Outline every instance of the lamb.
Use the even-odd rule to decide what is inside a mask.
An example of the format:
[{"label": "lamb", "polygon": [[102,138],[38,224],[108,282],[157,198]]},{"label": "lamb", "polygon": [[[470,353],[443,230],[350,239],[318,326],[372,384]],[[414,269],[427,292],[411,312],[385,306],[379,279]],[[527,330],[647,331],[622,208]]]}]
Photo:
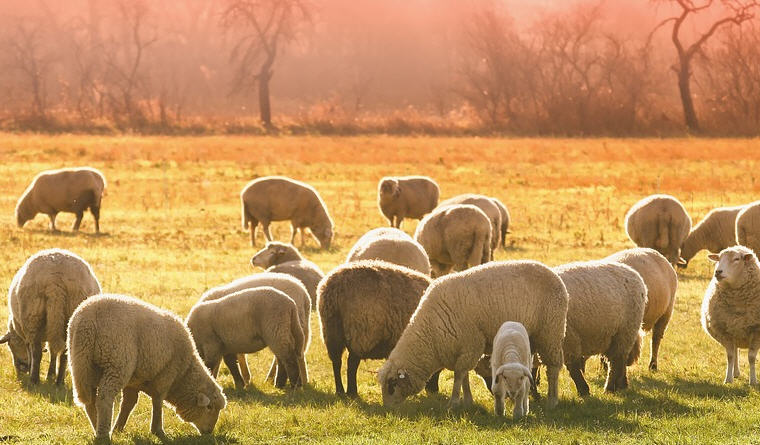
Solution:
[{"label": "lamb", "polygon": [[639,357],[641,341],[639,333],[646,303],[647,289],[641,276],[629,266],[617,262],[593,261],[566,264],[552,269],[563,280],[569,295],[566,330],[563,345],[564,362],[579,394],[584,397],[590,393],[583,374],[587,357],[601,353],[610,361],[605,389],[608,393],[628,387],[626,367],[632,365]]},{"label": "lamb", "polygon": [[500,230],[501,244],[504,249],[506,249],[506,235],[509,233],[510,217],[507,207],[497,198],[490,198],[498,208],[500,212]]},{"label": "lamb", "polygon": [[273,241],[266,244],[265,248],[261,249],[252,257],[251,262],[252,267],[260,267],[264,269],[268,272],[272,272],[288,274],[300,280],[308,291],[311,301],[311,305],[312,309],[316,309],[316,295],[317,287],[324,275],[321,269],[314,263],[303,258],[296,248],[291,244],[284,243]]},{"label": "lamb", "polygon": [[82,220],[84,211],[89,209],[93,216],[95,224],[95,232],[99,234],[99,223],[101,202],[106,186],[105,178],[101,172],[91,167],[80,167],[42,171],[36,176],[18,201],[15,212],[18,227],[22,228],[27,221],[31,220],[39,213],[47,214],[50,220],[50,229],[54,232],[58,232],[55,223],[56,217],[59,212],[75,213],[76,218],[71,231],[78,231]]},{"label": "lamb", "polygon": [[614,261],[625,264],[634,269],[643,279],[647,289],[647,301],[643,317],[642,329],[647,332],[652,331],[651,350],[649,369],[654,371],[658,370],[658,353],[660,344],[671,317],[673,310],[678,282],[677,275],[664,256],[652,249],[646,248],[634,248],[621,251],[605,258],[604,261]]},{"label": "lamb", "polygon": [[[49,381],[55,380],[57,385],[62,385],[65,377],[67,357],[66,352],[66,331],[69,321],[77,306],[86,299],[101,292],[101,287],[89,264],[79,256],[67,250],[59,249],[41,250],[30,257],[14,276],[8,294],[8,303],[10,312],[8,332],[0,339],[0,343],[8,343],[18,375],[29,370],[31,383],[38,384],[39,378],[43,342],[47,342],[51,357],[47,375]],[[58,360],[58,368],[56,377],[56,364]]]},{"label": "lamb", "polygon": [[491,362],[492,382],[491,388],[495,402],[495,414],[503,417],[505,410],[505,397],[507,393],[514,404],[513,417],[516,420],[529,413],[529,395],[530,389],[533,385],[533,378],[531,372],[533,367],[530,347],[529,336],[522,323],[509,321],[502,324],[493,341],[493,350],[490,361]]},{"label": "lamb", "polygon": [[381,260],[407,267],[430,276],[430,262],[424,249],[421,245],[400,229],[392,228],[378,228],[369,231],[358,240],[347,256],[346,262],[374,259]]},{"label": "lamb", "polygon": [[[265,272],[241,278],[227,284],[210,289],[203,294],[199,302],[214,301],[228,296],[239,291],[247,289],[270,286],[284,293],[294,300],[298,308],[299,324],[302,330],[305,341],[303,345],[305,354],[310,342],[311,335],[310,328],[311,301],[305,288],[299,280],[287,274],[269,272]],[[240,354],[236,357],[225,357],[225,362],[228,366],[237,388],[242,389],[250,380],[250,373],[244,354]],[[275,380],[277,387],[284,387],[288,377],[282,364],[275,359],[266,378]],[[213,369],[212,374],[216,375],[219,369]],[[308,377],[302,382],[307,383]]]},{"label": "lamb", "polygon": [[749,381],[750,385],[757,385],[755,366],[757,353],[760,348],[760,326],[757,321],[760,317],[760,264],[755,254],[746,246],[734,246],[725,249],[718,254],[711,254],[707,257],[716,263],[714,275],[705,293],[701,310],[701,322],[705,331],[725,348],[727,360],[725,383],[732,383],[734,378],[739,376],[738,348],[748,348],[748,357],[750,373]]},{"label": "lamb", "polygon": [[238,354],[254,353],[266,347],[271,349],[279,363],[283,364],[292,387],[301,386],[307,382],[307,374],[304,354],[306,341],[299,316],[299,309],[295,301],[286,294],[271,286],[244,289],[216,300],[206,301],[195,305],[191,310],[186,321],[187,326],[191,332],[200,356],[214,376],[223,357],[232,372],[237,386],[240,376],[234,376],[236,366],[228,360]]},{"label": "lamb", "polygon": [[491,251],[493,252],[499,245],[501,241],[501,211],[499,207],[492,198],[486,196],[473,194],[463,194],[448,199],[440,203],[438,208],[443,208],[447,206],[461,204],[468,204],[476,206],[483,211],[488,218],[492,227],[491,236]]},{"label": "lamb", "polygon": [[547,367],[548,383],[548,408],[556,407],[558,400],[558,376],[563,363],[562,346],[568,302],[567,290],[559,277],[545,265],[534,261],[506,261],[485,264],[435,280],[427,290],[401,337],[378,373],[384,405],[395,406],[407,397],[420,391],[430,376],[439,369],[446,368],[454,371],[454,384],[449,406],[454,407],[460,403],[460,390],[464,388],[464,404],[470,404],[472,400],[467,373],[474,368],[483,354],[491,351],[494,337],[505,319],[522,323],[529,335],[530,343]]},{"label": "lamb", "polygon": [[477,207],[470,205],[453,205],[437,209],[424,218],[417,227],[414,238],[425,250],[429,258],[431,266],[431,274],[434,278],[447,274],[454,266],[458,270],[463,270],[470,266],[478,265],[491,260],[491,225],[486,215]]},{"label": "lamb", "polygon": [[318,240],[322,249],[329,249],[333,234],[333,222],[322,199],[315,189],[308,184],[285,177],[277,176],[269,176],[256,179],[248,183],[241,192],[242,215],[243,230],[250,229],[251,243],[255,248],[255,237],[257,224],[261,223],[266,240],[272,241],[269,225],[273,221],[290,220],[292,228],[291,245],[294,241],[297,231],[301,229],[301,243],[304,244],[304,231],[307,227]]},{"label": "lamb", "polygon": [[760,252],[760,200],[747,205],[737,214],[735,226],[736,236],[736,244],[745,246],[754,251],[756,255]]},{"label": "lamb", "polygon": [[690,231],[692,223],[690,218],[682,204],[674,196],[660,194],[650,196],[641,200],[632,206],[625,216],[625,230],[630,239],[639,247],[650,247],[663,254],[674,267],[686,263],[680,256],[680,248]]},{"label": "lamb", "polygon": [[438,202],[440,192],[438,186],[433,179],[423,176],[405,176],[401,177],[383,177],[378,183],[378,205],[381,212],[388,220],[391,226],[399,229],[404,218],[421,219],[435,208]]},{"label": "lamb", "polygon": [[113,431],[122,431],[137,401],[139,390],[152,397],[151,432],[161,438],[166,438],[163,429],[162,408],[164,399],[174,407],[181,419],[191,423],[204,435],[213,431],[220,412],[226,405],[226,400],[219,386],[204,367],[189,332],[177,315],[134,298],[118,295],[104,295],[84,301],[76,310],[71,318],[67,339],[75,400],[85,410],[97,439],[110,439],[114,399],[118,392],[122,392],[121,407]]},{"label": "lamb", "polygon": [[727,247],[733,246],[737,244],[736,229],[736,224],[737,216],[744,206],[737,206],[735,207],[722,207],[711,210],[691,231],[681,246],[681,256],[684,260],[685,264],[680,265],[684,268],[688,267],[688,263],[699,251],[706,249],[712,253],[718,253]]},{"label": "lamb", "polygon": [[[323,339],[333,366],[336,393],[340,395],[345,393],[340,374],[344,349],[348,349],[347,373],[348,395],[357,397],[356,375],[360,360],[386,358],[397,342],[431,280],[428,276],[402,266],[375,260],[352,262],[339,266],[327,275],[319,286],[319,311]],[[438,372],[430,380],[427,387],[429,391],[437,392]]]}]

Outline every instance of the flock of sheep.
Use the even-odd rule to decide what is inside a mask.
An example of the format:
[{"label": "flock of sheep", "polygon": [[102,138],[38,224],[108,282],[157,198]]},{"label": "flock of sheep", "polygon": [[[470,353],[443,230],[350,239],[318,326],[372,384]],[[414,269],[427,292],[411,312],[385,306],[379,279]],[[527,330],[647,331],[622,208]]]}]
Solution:
[{"label": "flock of sheep", "polygon": [[[653,195],[635,204],[625,217],[626,234],[639,246],[595,261],[571,263],[552,268],[535,261],[492,261],[494,252],[509,232],[509,212],[500,201],[483,195],[461,195],[439,203],[439,186],[429,177],[382,178],[378,188],[378,206],[392,227],[374,229],[357,240],[344,263],[325,275],[292,245],[298,230],[309,230],[325,249],[331,244],[334,226],[323,200],[312,186],[284,177],[263,177],[250,182],[241,192],[242,222],[255,247],[258,224],[269,242],[251,258],[251,265],[267,270],[206,291],[185,319],[132,297],[104,294],[89,264],[74,253],[59,249],[42,250],[29,258],[12,280],[8,300],[10,315],[7,332],[0,341],[9,344],[17,374],[29,373],[31,382],[38,383],[44,342],[51,355],[48,378],[63,384],[68,357],[76,402],[84,408],[97,438],[110,438],[111,432],[123,429],[141,391],[153,398],[152,433],[163,437],[161,406],[166,400],[182,418],[203,433],[211,432],[227,400],[215,379],[223,360],[239,389],[251,380],[245,355],[269,347],[275,357],[267,376],[278,387],[298,387],[309,381],[305,354],[311,341],[310,318],[313,309],[318,310],[322,337],[333,366],[336,393],[357,396],[357,369],[362,359],[386,359],[377,376],[384,405],[393,406],[424,389],[437,393],[439,372],[445,368],[455,372],[450,407],[473,402],[467,373],[475,369],[493,393],[496,415],[503,415],[506,397],[513,401],[515,419],[529,413],[528,392],[536,394],[539,365],[545,365],[550,409],[558,404],[558,376],[564,364],[580,395],[590,394],[584,375],[587,358],[601,354],[608,372],[604,390],[615,391],[628,387],[626,369],[640,357],[642,331],[652,331],[650,369],[657,370],[659,346],[673,311],[677,283],[676,266],[684,267],[699,250],[708,249],[716,267],[702,305],[702,325],[727,350],[726,384],[739,374],[737,348],[749,348],[750,384],[756,385],[755,360],[760,341],[760,266],[757,258],[760,204],[712,210],[694,229],[684,207],[671,195]],[[15,212],[19,227],[39,213],[48,214],[54,231],[57,212],[76,213],[75,231],[89,207],[97,224],[105,179],[96,169],[83,168],[41,172],[20,198]],[[292,222],[292,243],[275,242],[269,231],[270,222],[285,220]],[[405,218],[421,219],[413,238],[399,229]],[[114,400],[119,392],[123,393],[118,418],[112,426]],[[347,349],[347,388],[341,380],[342,356]]]}]

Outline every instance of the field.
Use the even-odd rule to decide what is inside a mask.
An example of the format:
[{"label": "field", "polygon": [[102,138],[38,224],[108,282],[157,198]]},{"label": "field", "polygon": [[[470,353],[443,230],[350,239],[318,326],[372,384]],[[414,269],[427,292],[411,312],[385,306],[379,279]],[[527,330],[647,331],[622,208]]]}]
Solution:
[{"label": "field", "polygon": [[[90,262],[105,291],[136,296],[185,316],[204,290],[253,271],[248,263],[254,251],[240,225],[239,192],[246,182],[258,176],[281,174],[307,181],[320,191],[336,224],[336,237],[329,252],[317,250],[314,239],[301,252],[327,272],[342,261],[354,241],[367,230],[387,224],[376,208],[376,183],[381,176],[391,174],[427,174],[439,182],[443,198],[470,191],[497,196],[509,207],[513,219],[507,249],[497,251],[497,259],[536,259],[553,266],[569,261],[599,258],[631,245],[623,231],[623,216],[630,205],[649,193],[672,193],[682,201],[696,223],[713,207],[751,202],[760,195],[760,141],[705,139],[593,139],[589,140],[355,137],[201,137],[193,138],[0,135],[0,287],[7,289],[13,276],[28,256],[43,248],[60,247],[75,251]],[[680,275],[675,313],[660,350],[660,372],[647,371],[649,336],[640,362],[629,370],[631,389],[616,395],[603,394],[603,374],[595,359],[588,362],[591,397],[580,399],[564,369],[560,378],[560,405],[545,412],[542,400],[531,404],[531,414],[521,422],[494,417],[491,397],[481,381],[471,376],[476,404],[472,409],[450,412],[445,408],[453,374],[442,373],[442,395],[412,397],[398,411],[383,408],[374,373],[381,361],[362,362],[358,374],[360,401],[335,397],[331,368],[319,332],[318,316],[312,315],[313,338],[307,358],[313,383],[302,391],[278,390],[263,381],[271,355],[266,350],[250,356],[253,386],[237,392],[226,369],[219,378],[229,401],[212,438],[200,436],[166,407],[163,421],[172,443],[534,443],[747,443],[760,440],[760,394],[747,385],[746,353],[741,356],[742,376],[732,385],[722,385],[725,357],[722,348],[704,333],[699,322],[700,303],[713,268],[702,251]],[[70,376],[62,389],[46,382],[36,387],[16,378],[7,347],[0,348],[0,443],[36,444],[89,442],[93,436],[84,412],[72,403]],[[74,215],[62,214],[58,217],[59,234],[50,233],[42,214],[20,231],[12,218],[16,200],[39,170],[87,164],[103,170],[109,182],[103,204],[100,236],[93,236],[92,218],[87,214],[79,234],[68,231]],[[142,395],[124,433],[114,435],[114,443],[160,443],[149,431],[150,400]],[[290,232],[289,223],[275,223],[275,238],[287,240]],[[7,321],[7,305],[1,304],[0,324]],[[407,221],[404,229],[412,234],[417,221]]]}]

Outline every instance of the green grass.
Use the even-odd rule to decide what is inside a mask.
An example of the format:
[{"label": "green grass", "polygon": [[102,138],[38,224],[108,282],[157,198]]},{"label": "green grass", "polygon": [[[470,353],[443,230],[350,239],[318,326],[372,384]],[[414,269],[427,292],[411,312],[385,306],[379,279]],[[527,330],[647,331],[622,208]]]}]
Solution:
[{"label": "green grass", "polygon": [[[259,138],[239,137],[168,138],[13,135],[0,135],[0,286],[7,288],[13,275],[29,255],[43,248],[60,247],[75,251],[91,263],[105,291],[133,295],[185,316],[205,289],[251,272],[248,261],[254,252],[240,228],[239,191],[252,177],[279,173],[310,182],[320,191],[336,223],[336,238],[329,252],[319,251],[312,239],[302,253],[328,271],[342,261],[354,241],[368,229],[387,224],[376,208],[376,181],[385,174],[427,174],[439,181],[443,198],[470,191],[497,196],[509,207],[513,221],[508,249],[497,251],[497,260],[529,258],[555,265],[570,261],[599,258],[631,245],[623,231],[623,214],[640,197],[659,191],[679,196],[696,222],[714,206],[738,204],[756,200],[760,187],[754,176],[760,165],[758,140],[616,140],[482,139],[362,137],[350,138],[306,137]],[[647,371],[649,337],[640,363],[629,369],[631,389],[611,396],[602,392],[603,375],[594,359],[588,365],[592,396],[579,399],[565,370],[560,376],[560,405],[546,412],[542,401],[532,402],[530,415],[520,422],[494,417],[490,395],[480,380],[471,375],[476,403],[471,409],[448,412],[445,401],[453,380],[450,371],[443,372],[441,396],[414,396],[395,411],[383,408],[374,373],[382,361],[364,361],[358,370],[360,401],[335,397],[331,369],[319,332],[318,318],[312,314],[313,339],[307,357],[313,384],[301,391],[279,390],[263,382],[272,355],[265,350],[250,357],[254,386],[238,392],[225,370],[219,378],[229,401],[212,438],[202,438],[167,407],[163,418],[167,434],[174,443],[505,443],[737,443],[760,442],[760,393],[747,385],[746,353],[741,356],[742,377],[730,385],[722,385],[725,358],[722,348],[704,333],[699,322],[700,303],[712,269],[702,252],[681,273],[674,315],[661,347],[658,373]],[[83,411],[73,404],[69,376],[64,389],[45,383],[36,387],[16,378],[7,349],[0,347],[0,444],[88,443],[93,435]],[[92,236],[92,220],[86,215],[81,234],[67,232],[74,216],[62,214],[58,219],[61,235],[47,232],[47,218],[40,215],[20,231],[12,220],[16,200],[37,171],[66,165],[92,165],[104,171],[109,183],[102,213],[103,236]],[[150,403],[143,395],[124,432],[114,435],[114,443],[160,443],[149,433]],[[277,223],[274,232],[277,239],[289,239],[289,223]],[[0,304],[0,324],[7,320],[7,307]],[[406,222],[405,230],[411,233],[417,222]]]}]

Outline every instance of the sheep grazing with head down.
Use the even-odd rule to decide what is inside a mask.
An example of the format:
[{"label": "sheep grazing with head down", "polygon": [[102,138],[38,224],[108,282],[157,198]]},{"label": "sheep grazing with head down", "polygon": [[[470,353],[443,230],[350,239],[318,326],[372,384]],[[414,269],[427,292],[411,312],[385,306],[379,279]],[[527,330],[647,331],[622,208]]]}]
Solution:
[{"label": "sheep grazing with head down", "polygon": [[104,295],[84,301],[72,315],[67,338],[75,401],[85,410],[97,439],[110,439],[114,400],[118,392],[122,392],[121,407],[113,431],[122,431],[137,401],[139,392],[143,391],[152,398],[151,432],[164,439],[162,411],[164,399],[171,404],[182,419],[193,424],[201,433],[208,434],[213,431],[220,412],[226,405],[226,400],[219,386],[204,367],[188,330],[176,315],[134,298],[117,295]]},{"label": "sheep grazing with head down", "polygon": [[358,240],[347,255],[346,262],[376,259],[407,267],[430,276],[430,262],[424,249],[421,245],[400,229],[392,228],[378,228],[369,231]]},{"label": "sheep grazing with head down", "polygon": [[290,275],[301,281],[307,290],[311,299],[311,305],[312,309],[316,309],[316,296],[317,286],[324,276],[322,270],[314,263],[303,258],[297,249],[293,245],[274,241],[267,243],[266,247],[258,251],[251,259],[251,263],[252,267],[260,267],[264,269],[268,272],[281,273]]},{"label": "sheep grazing with head down", "polygon": [[106,186],[106,182],[102,173],[92,167],[81,167],[42,171],[36,176],[18,201],[15,212],[18,227],[23,227],[26,222],[32,219],[39,213],[47,214],[50,220],[50,227],[52,231],[57,231],[55,224],[57,214],[61,212],[73,213],[77,216],[71,230],[78,231],[85,211],[89,208],[93,216],[95,224],[95,232],[99,234],[99,223],[101,202]]},{"label": "sheep grazing with head down", "polygon": [[382,214],[388,219],[391,227],[400,228],[402,222],[405,218],[420,219],[430,212],[436,207],[439,197],[439,187],[431,178],[423,176],[404,176],[402,177],[383,177],[378,183],[378,205]]},{"label": "sheep grazing with head down", "polygon": [[760,288],[760,264],[755,254],[745,246],[733,246],[725,249],[718,254],[710,254],[707,258],[716,262],[714,275],[704,295],[701,312],[702,326],[708,334],[725,348],[727,360],[725,383],[731,383],[735,377],[739,377],[738,348],[748,348],[749,374],[749,385],[757,385],[755,366],[757,353],[760,348]]},{"label": "sheep grazing with head down", "polygon": [[321,197],[313,187],[305,183],[281,176],[269,176],[256,179],[248,183],[241,192],[242,215],[243,230],[250,229],[251,243],[255,247],[256,228],[260,222],[267,241],[273,241],[269,228],[270,222],[290,220],[292,228],[291,245],[294,241],[297,231],[301,229],[301,243],[304,244],[304,231],[307,227],[318,241],[323,249],[329,249],[333,235],[333,222]]},{"label": "sheep grazing with head down", "polygon": [[532,371],[533,367],[529,336],[522,323],[509,321],[502,324],[493,341],[493,349],[490,360],[492,376],[491,390],[494,396],[495,404],[495,414],[503,417],[505,410],[505,398],[507,394],[514,404],[513,413],[513,418],[518,419],[528,414],[529,410],[529,397],[530,389],[533,384]]},{"label": "sheep grazing with head down", "polygon": [[[79,304],[88,298],[101,292],[101,287],[91,268],[87,262],[72,252],[61,249],[50,249],[41,251],[31,256],[14,276],[8,294],[8,301],[10,313],[8,332],[0,339],[0,343],[8,343],[12,353],[17,375],[29,371],[31,383],[38,383],[43,342],[47,342],[51,357],[47,377],[48,381],[54,378],[59,386],[64,382],[67,358],[66,351],[66,332],[69,320]],[[56,361],[60,359],[56,379]]]},{"label": "sheep grazing with head down", "polygon": [[760,201],[756,201],[745,206],[742,209],[737,215],[735,223],[736,238],[735,240],[736,244],[748,247],[756,254],[760,254]]},{"label": "sheep grazing with head down", "polygon": [[460,271],[487,262],[491,260],[491,224],[487,216],[478,207],[471,205],[450,205],[436,210],[424,218],[417,227],[415,234],[415,240],[426,250],[431,266],[431,274],[434,278],[442,276],[451,271],[452,267]]},{"label": "sheep grazing with head down", "polygon": [[384,405],[389,406],[397,405],[406,398],[420,391],[433,373],[444,368],[454,370],[454,383],[449,406],[454,407],[460,403],[460,391],[464,390],[464,404],[470,404],[472,400],[467,372],[475,368],[482,355],[492,350],[492,342],[505,319],[520,322],[528,332],[530,343],[547,366],[548,386],[548,407],[552,408],[558,404],[558,377],[563,361],[562,347],[568,303],[567,289],[558,275],[543,264],[532,261],[507,261],[490,263],[437,279],[428,287],[408,325],[378,373]]},{"label": "sheep grazing with head down", "polygon": [[737,244],[736,229],[737,216],[744,206],[738,206],[736,207],[722,207],[711,210],[691,231],[681,246],[681,256],[685,263],[680,266],[686,268],[690,260],[701,250],[706,249],[712,253],[718,253],[726,248]]},{"label": "sheep grazing with head down", "polygon": [[483,211],[490,221],[491,227],[491,239],[490,244],[492,253],[498,247],[501,241],[501,230],[502,226],[501,217],[501,211],[499,207],[492,198],[486,196],[474,194],[463,194],[448,199],[440,203],[438,208],[442,208],[453,205],[462,205],[466,204],[473,205]]},{"label": "sheep grazing with head down", "polygon": [[625,216],[625,229],[628,236],[637,246],[653,248],[665,256],[674,267],[686,263],[680,256],[680,250],[684,241],[689,234],[692,224],[691,219],[683,206],[674,196],[659,194],[647,197],[634,204]]}]

